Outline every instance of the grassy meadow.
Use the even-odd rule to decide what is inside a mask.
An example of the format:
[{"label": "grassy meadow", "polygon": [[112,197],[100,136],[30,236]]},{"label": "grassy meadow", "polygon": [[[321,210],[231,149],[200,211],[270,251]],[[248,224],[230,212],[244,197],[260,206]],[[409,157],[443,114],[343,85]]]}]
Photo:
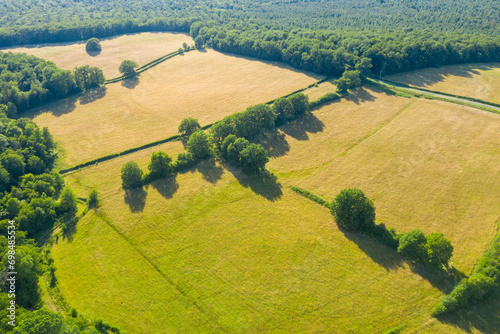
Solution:
[{"label": "grassy meadow", "polygon": [[[249,177],[237,170],[209,160],[184,173],[154,182],[140,190],[126,192],[121,188],[120,169],[126,161],[136,161],[145,170],[152,152],[162,150],[175,157],[183,148],[180,142],[168,143],[68,174],[65,179],[79,197],[85,197],[93,186],[102,196],[102,207],[85,215],[72,233],[54,245],[53,250],[60,287],[70,304],[88,317],[100,317],[132,333],[209,332],[244,333],[381,333],[400,324],[407,324],[404,333],[492,333],[500,324],[497,300],[440,321],[430,317],[430,310],[440,298],[452,288],[458,277],[443,277],[407,263],[393,251],[369,239],[338,229],[327,209],[292,192],[287,186],[299,186],[331,200],[342,188],[359,187],[375,202],[378,220],[402,232],[418,227],[426,233],[443,232],[456,247],[451,266],[468,275],[495,233],[500,203],[499,156],[500,116],[471,108],[442,102],[400,98],[369,89],[359,89],[347,98],[323,106],[309,116],[288,124],[262,140],[271,157],[268,167],[277,178]],[[325,88],[318,85],[308,93]]]},{"label": "grassy meadow", "polygon": [[454,65],[445,66],[438,68],[430,68],[397,74],[385,77],[385,79],[414,86],[448,93],[458,95],[471,97],[495,103],[500,103],[500,63],[478,63],[476,64]]},{"label": "grassy meadow", "polygon": [[256,61],[248,58],[230,56],[210,50],[205,51],[194,51],[172,58],[145,72],[136,78],[108,85],[102,88],[52,103],[33,112],[32,116],[39,126],[49,128],[63,153],[61,165],[70,166],[168,137],[176,134],[178,126],[182,119],[189,117],[197,118],[202,126],[219,120],[228,115],[241,111],[252,105],[268,101],[309,85],[320,79],[317,75],[297,71],[277,63]]},{"label": "grassy meadow", "polygon": [[194,43],[189,35],[180,33],[165,33],[161,32],[155,33],[147,32],[149,33],[141,33],[124,35],[100,39],[102,50],[100,53],[93,52],[87,53],[85,49],[85,41],[73,43],[56,43],[36,45],[30,45],[21,47],[1,49],[1,51],[8,52],[18,52],[30,54],[44,59],[52,61],[59,67],[65,69],[72,70],[76,67],[86,65],[96,66],[102,69],[106,78],[109,79],[117,77],[122,74],[117,70],[122,61],[126,59],[134,60],[141,66],[162,56],[177,50],[185,41],[189,46]]}]

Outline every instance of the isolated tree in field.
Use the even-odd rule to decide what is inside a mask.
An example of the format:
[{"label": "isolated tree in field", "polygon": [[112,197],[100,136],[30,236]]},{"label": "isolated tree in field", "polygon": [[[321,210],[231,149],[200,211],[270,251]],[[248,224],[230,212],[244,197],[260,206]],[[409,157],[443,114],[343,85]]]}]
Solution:
[{"label": "isolated tree in field", "polygon": [[447,268],[452,255],[454,247],[448,239],[446,239],[442,233],[432,233],[427,236],[427,240],[426,244],[428,259],[430,264],[436,267],[439,267],[443,265]]},{"label": "isolated tree in field", "polygon": [[87,90],[91,88],[98,87],[103,84],[105,80],[104,75],[102,70],[96,67],[91,67],[88,65],[84,65],[86,66],[76,67],[74,71],[75,82],[78,88],[83,91]]},{"label": "isolated tree in field", "polygon": [[172,163],[172,158],[165,153],[166,152],[153,152],[151,160],[148,166],[149,174],[151,180],[157,179],[165,177],[171,173],[172,169],[171,161]]},{"label": "isolated tree in field", "polygon": [[125,60],[120,64],[119,68],[119,72],[125,75],[126,76],[132,76],[137,74],[137,72],[135,70],[136,67],[138,67],[138,65],[135,61],[129,60]]},{"label": "isolated tree in field", "polygon": [[86,51],[101,51],[102,49],[102,48],[98,39],[96,38],[92,38],[88,40],[85,47],[86,47]]},{"label": "isolated tree in field", "polygon": [[183,49],[185,50],[189,50],[190,48],[186,42],[185,41],[182,45]]},{"label": "isolated tree in field", "polygon": [[201,128],[201,127],[197,119],[193,118],[186,118],[181,121],[181,122],[178,128],[178,132],[183,136],[189,136],[193,133]]},{"label": "isolated tree in field", "polygon": [[250,173],[257,173],[261,172],[265,170],[265,165],[269,160],[267,151],[259,144],[250,143],[247,147],[240,152],[239,157],[242,168],[245,172]]},{"label": "isolated tree in field", "polygon": [[428,261],[426,243],[426,238],[423,232],[419,229],[415,229],[403,234],[399,240],[399,245],[397,251],[407,259],[411,261],[425,263]]},{"label": "isolated tree in field", "polygon": [[137,188],[142,186],[142,178],[143,172],[138,165],[134,162],[128,162],[123,165],[121,170],[122,186],[124,189],[128,189]]},{"label": "isolated tree in field", "polygon": [[96,189],[92,189],[89,194],[87,201],[88,209],[100,207],[99,206],[99,195]]},{"label": "isolated tree in field", "polygon": [[372,201],[368,198],[365,195],[360,189],[343,189],[336,197],[331,206],[331,212],[338,224],[346,229],[354,231],[361,231],[366,230],[374,225],[375,217],[375,208]]},{"label": "isolated tree in field", "polygon": [[190,153],[198,160],[202,159],[211,155],[211,149],[212,145],[207,134],[203,130],[199,130],[191,134],[187,143],[187,148]]},{"label": "isolated tree in field", "polygon": [[195,39],[195,47],[196,49],[200,49],[204,47],[205,42],[201,36],[197,36]]}]

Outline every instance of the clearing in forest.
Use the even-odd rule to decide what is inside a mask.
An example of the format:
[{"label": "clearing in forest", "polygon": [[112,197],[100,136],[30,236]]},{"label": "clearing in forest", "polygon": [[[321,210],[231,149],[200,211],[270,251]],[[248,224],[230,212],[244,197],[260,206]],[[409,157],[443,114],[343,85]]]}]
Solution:
[{"label": "clearing in forest", "polygon": [[458,95],[480,99],[495,103],[500,103],[500,63],[478,63],[476,64],[454,65],[445,66],[438,68],[430,68],[408,72],[398,74],[384,77],[384,79],[432,90]]},{"label": "clearing in forest", "polygon": [[62,165],[70,166],[172,136],[176,134],[178,126],[182,119],[189,117],[197,118],[202,126],[215,122],[228,115],[245,110],[248,106],[269,101],[309,85],[320,79],[317,75],[298,71],[278,63],[258,61],[242,57],[236,57],[209,50],[189,52],[172,58],[142,73],[137,78],[129,79],[47,105],[33,112],[34,119],[39,126],[43,127],[47,126],[62,149],[63,153]]},{"label": "clearing in forest", "polygon": [[1,49],[0,51],[9,52],[22,52],[52,61],[59,67],[65,69],[72,70],[76,67],[86,65],[97,66],[103,70],[106,79],[111,79],[122,75],[118,70],[119,66],[123,60],[128,59],[136,61],[140,67],[141,66],[174,51],[181,47],[184,42],[191,46],[194,42],[189,35],[180,33],[143,33],[123,35],[100,39],[100,43],[103,51],[87,53],[85,46],[86,41],[66,43],[56,43],[36,45],[29,45],[20,47]]}]

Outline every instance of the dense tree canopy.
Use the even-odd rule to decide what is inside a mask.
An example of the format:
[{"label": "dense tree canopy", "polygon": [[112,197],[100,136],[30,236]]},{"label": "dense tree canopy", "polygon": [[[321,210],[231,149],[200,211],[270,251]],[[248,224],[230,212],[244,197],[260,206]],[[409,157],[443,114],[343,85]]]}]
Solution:
[{"label": "dense tree canopy", "polygon": [[98,39],[94,37],[88,40],[85,47],[86,47],[86,51],[91,51],[89,52],[96,51],[101,51],[102,49],[102,48]]},{"label": "dense tree canopy", "polygon": [[374,225],[375,219],[375,208],[372,201],[368,198],[365,195],[360,189],[344,189],[337,195],[331,205],[331,211],[337,223],[344,228],[354,231],[361,231],[369,229]]}]

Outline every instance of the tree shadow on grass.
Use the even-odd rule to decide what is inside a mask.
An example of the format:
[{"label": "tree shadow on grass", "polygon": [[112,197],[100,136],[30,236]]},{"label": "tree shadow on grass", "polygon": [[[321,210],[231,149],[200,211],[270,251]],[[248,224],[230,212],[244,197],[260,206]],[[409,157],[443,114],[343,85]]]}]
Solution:
[{"label": "tree shadow on grass", "polygon": [[308,133],[315,133],[322,132],[324,128],[324,123],[315,116],[314,114],[310,113],[305,116],[297,118],[297,119],[280,127],[280,130],[286,134],[298,140],[309,140]]},{"label": "tree shadow on grass", "polygon": [[395,251],[387,246],[382,244],[370,236],[359,233],[349,231],[339,226],[339,229],[344,235],[347,239],[355,243],[359,248],[362,251],[376,263],[381,266],[388,271],[393,270],[404,267],[404,258]]},{"label": "tree shadow on grass", "polygon": [[79,98],[79,101],[81,105],[89,104],[105,97],[107,90],[106,86],[102,86],[100,87],[94,88],[87,91],[81,94]]},{"label": "tree shadow on grass", "polygon": [[477,305],[473,305],[457,312],[445,315],[439,316],[437,318],[440,322],[454,326],[468,333],[472,333],[474,329],[482,333],[500,333],[500,313],[497,311],[500,310],[500,294],[496,293],[481,302]]},{"label": "tree shadow on grass", "polygon": [[89,56],[94,57],[95,57],[101,54],[102,51],[100,50],[94,51],[90,51],[86,50],[86,52]]},{"label": "tree shadow on grass", "polygon": [[351,91],[351,93],[345,97],[343,98],[347,101],[350,101],[356,103],[354,104],[358,104],[366,102],[370,102],[375,101],[375,96],[373,95],[363,87],[359,87]]},{"label": "tree shadow on grass", "polygon": [[442,292],[447,294],[452,291],[455,285],[459,283],[461,279],[465,277],[465,275],[453,267],[446,269],[442,268],[440,269],[430,268],[421,264],[417,264],[407,261],[395,250],[383,244],[369,235],[349,231],[339,226],[339,230],[344,234],[346,238],[355,243],[360,249],[375,262],[387,270],[395,270],[403,267],[406,262],[413,272],[429,282],[433,286]]},{"label": "tree shadow on grass", "polygon": [[249,175],[244,173],[239,169],[232,167],[228,167],[227,170],[231,172],[242,186],[249,188],[256,194],[265,198],[270,201],[274,201],[282,197],[282,185],[277,181],[277,177],[271,173],[267,171],[261,174]]},{"label": "tree shadow on grass", "polygon": [[135,76],[122,80],[121,83],[122,86],[129,89],[133,89],[137,87],[140,82],[139,77],[140,76],[136,75]]},{"label": "tree shadow on grass", "polygon": [[179,187],[179,186],[176,179],[177,175],[177,173],[166,178],[156,180],[150,183],[151,186],[160,193],[160,195],[166,199],[169,199],[173,197],[173,196],[177,191]]},{"label": "tree shadow on grass", "polygon": [[195,166],[196,171],[200,172],[202,174],[202,178],[207,181],[213,184],[217,183],[221,178],[224,173],[224,169],[219,165],[216,164],[214,159],[212,157],[211,159],[205,160],[201,162]]},{"label": "tree shadow on grass", "polygon": [[287,141],[284,133],[279,131],[272,131],[274,132],[268,133],[264,136],[262,136],[258,139],[258,143],[262,145],[265,150],[268,151],[269,158],[273,158],[283,156],[287,154],[290,150],[290,146]]},{"label": "tree shadow on grass", "polygon": [[138,212],[142,212],[144,209],[146,201],[147,193],[143,188],[144,187],[140,187],[140,188],[125,190],[124,199],[125,202],[133,213]]}]

